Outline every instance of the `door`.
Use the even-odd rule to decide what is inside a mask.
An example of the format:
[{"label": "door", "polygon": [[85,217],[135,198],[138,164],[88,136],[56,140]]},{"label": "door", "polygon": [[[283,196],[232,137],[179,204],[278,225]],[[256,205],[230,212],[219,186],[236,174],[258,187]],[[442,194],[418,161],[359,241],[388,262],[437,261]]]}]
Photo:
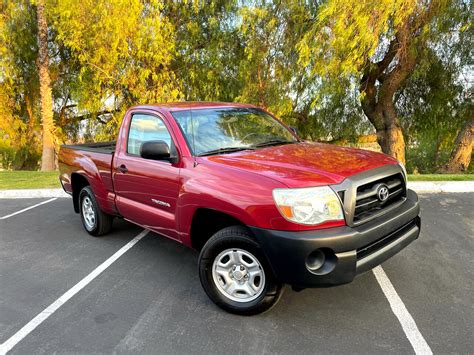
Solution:
[{"label": "door", "polygon": [[[175,216],[177,199],[180,189],[179,164],[175,161],[179,159],[173,138],[164,120],[156,115],[145,113],[136,113],[131,115],[126,141],[118,151],[115,157],[114,185],[116,196],[116,204],[120,213],[124,218],[172,238],[178,240]],[[141,146],[145,141],[160,140],[166,142],[170,148],[171,155],[177,158],[173,163],[167,160],[152,160],[141,158],[139,154]]]}]

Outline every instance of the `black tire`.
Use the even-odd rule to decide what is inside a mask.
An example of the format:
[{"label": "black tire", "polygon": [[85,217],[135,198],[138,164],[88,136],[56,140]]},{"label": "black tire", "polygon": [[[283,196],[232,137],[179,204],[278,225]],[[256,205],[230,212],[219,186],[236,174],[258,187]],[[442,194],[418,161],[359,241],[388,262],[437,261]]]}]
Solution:
[{"label": "black tire", "polygon": [[[253,238],[247,229],[241,226],[230,226],[219,231],[208,240],[202,249],[199,258],[199,272],[201,284],[209,298],[217,305],[228,312],[241,315],[252,315],[261,313],[266,311],[273,307],[278,301],[282,293],[283,288],[281,283],[277,281],[259,245]],[[239,250],[249,253],[258,261],[260,269],[263,269],[263,286],[258,297],[249,301],[242,300],[238,301],[232,300],[222,292],[216,282],[212,271],[215,259],[230,249]]]},{"label": "black tire", "polygon": [[[91,235],[96,237],[103,235],[107,233],[111,230],[113,220],[113,216],[107,214],[102,211],[97,203],[97,202],[90,186],[86,186],[80,191],[79,196],[79,207],[81,219],[84,229]],[[86,198],[90,203],[91,210],[94,214],[94,223],[91,223],[90,220],[86,220],[83,203]]]}]

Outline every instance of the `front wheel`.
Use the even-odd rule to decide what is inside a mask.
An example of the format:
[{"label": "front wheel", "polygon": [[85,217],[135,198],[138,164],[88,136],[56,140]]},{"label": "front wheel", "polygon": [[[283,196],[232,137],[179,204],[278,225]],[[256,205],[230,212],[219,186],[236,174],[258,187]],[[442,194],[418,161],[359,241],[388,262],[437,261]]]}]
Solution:
[{"label": "front wheel", "polygon": [[244,315],[249,315],[261,313],[273,307],[279,299],[282,292],[282,285],[275,278],[258,244],[251,236],[246,228],[238,226],[231,226],[223,229],[210,238],[201,251],[199,259],[199,268],[201,284],[211,300],[223,309],[229,312]]},{"label": "front wheel", "polygon": [[104,213],[100,208],[96,200],[92,190],[88,185],[80,191],[79,196],[79,202],[81,219],[84,227],[87,232],[91,235],[96,236],[100,236],[109,232],[112,226],[113,216]]}]

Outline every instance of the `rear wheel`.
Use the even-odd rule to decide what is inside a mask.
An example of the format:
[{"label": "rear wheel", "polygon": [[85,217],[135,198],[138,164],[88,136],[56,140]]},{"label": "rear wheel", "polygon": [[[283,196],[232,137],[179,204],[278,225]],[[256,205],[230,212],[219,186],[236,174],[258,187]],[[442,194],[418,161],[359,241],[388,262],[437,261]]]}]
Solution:
[{"label": "rear wheel", "polygon": [[80,213],[82,222],[85,229],[90,235],[96,236],[100,236],[109,232],[112,226],[113,216],[106,214],[100,210],[91,188],[87,186],[80,191],[79,198]]},{"label": "rear wheel", "polygon": [[200,280],[205,291],[214,303],[228,312],[245,315],[249,315],[261,313],[269,309],[276,304],[280,297],[282,290],[282,285],[275,278],[258,244],[252,237],[246,228],[240,226],[226,227],[218,232],[206,243],[201,252],[199,262]]}]

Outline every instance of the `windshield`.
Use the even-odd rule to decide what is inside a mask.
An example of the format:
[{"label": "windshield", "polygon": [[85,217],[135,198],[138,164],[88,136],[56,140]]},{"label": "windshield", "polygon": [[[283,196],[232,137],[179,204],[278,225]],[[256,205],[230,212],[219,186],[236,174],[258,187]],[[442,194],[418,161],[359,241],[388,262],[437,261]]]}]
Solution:
[{"label": "windshield", "polygon": [[295,137],[288,131],[288,129],[268,114],[261,110],[250,108],[221,108],[217,109],[202,109],[181,111],[173,112],[172,115],[180,126],[192,150],[195,155],[206,155],[228,153],[248,149],[254,149],[265,146],[281,144],[293,143],[297,141]]}]

